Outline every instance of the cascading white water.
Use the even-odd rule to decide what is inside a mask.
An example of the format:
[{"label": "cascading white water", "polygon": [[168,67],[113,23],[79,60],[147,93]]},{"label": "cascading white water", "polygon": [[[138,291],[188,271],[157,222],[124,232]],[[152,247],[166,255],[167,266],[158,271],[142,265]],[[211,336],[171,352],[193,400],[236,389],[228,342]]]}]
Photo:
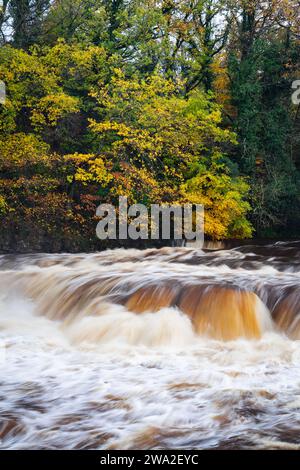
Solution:
[{"label": "cascading white water", "polygon": [[260,448],[297,447],[300,424],[300,344],[298,340],[298,309],[300,305],[300,274],[298,244],[294,243],[264,248],[264,256],[258,247],[204,253],[190,248],[167,248],[159,250],[117,250],[85,255],[53,255],[1,256],[0,261],[0,368],[1,372],[0,447],[14,449],[49,448]]}]

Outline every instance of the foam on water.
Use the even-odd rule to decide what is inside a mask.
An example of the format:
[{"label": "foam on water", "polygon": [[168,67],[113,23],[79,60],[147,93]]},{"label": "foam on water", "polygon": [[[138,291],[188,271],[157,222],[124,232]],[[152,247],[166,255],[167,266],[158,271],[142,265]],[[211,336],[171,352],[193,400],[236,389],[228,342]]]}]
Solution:
[{"label": "foam on water", "polygon": [[[215,255],[216,266],[212,265],[213,255],[180,248],[160,251],[117,250],[93,255],[45,255],[17,258],[2,257],[0,279],[0,344],[5,353],[0,356],[0,447],[9,449],[62,448],[130,449],[139,448],[299,448],[300,423],[300,340],[290,340],[270,316],[281,300],[293,290],[293,305],[297,311],[297,289],[299,285],[299,271],[264,265],[257,269],[235,266],[236,260],[245,255],[237,250]],[[260,339],[237,338],[231,341],[220,341],[207,333],[199,334],[193,316],[178,307],[185,292],[195,295],[195,285],[201,292],[199,299],[225,288],[228,322],[232,316],[228,305],[245,292],[257,292],[250,297],[261,333]],[[149,301],[145,302],[145,310],[137,314],[127,308],[130,296],[149,286],[152,297],[163,285],[170,305],[149,311]],[[205,304],[217,317],[216,304],[222,315],[222,303],[215,304],[213,294]],[[232,261],[234,265],[217,265],[220,258]],[[189,264],[197,256],[198,264]]]}]

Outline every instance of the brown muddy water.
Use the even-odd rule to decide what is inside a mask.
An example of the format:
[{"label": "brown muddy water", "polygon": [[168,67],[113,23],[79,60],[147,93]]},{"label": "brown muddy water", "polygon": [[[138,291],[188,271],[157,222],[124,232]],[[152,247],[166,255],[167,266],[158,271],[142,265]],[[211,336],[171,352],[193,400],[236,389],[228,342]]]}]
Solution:
[{"label": "brown muddy water", "polygon": [[10,256],[0,256],[0,449],[262,449],[300,449],[300,242],[278,242],[268,246],[243,246],[228,250],[204,252],[193,248],[165,248],[158,250],[115,250],[92,254],[73,254]]}]

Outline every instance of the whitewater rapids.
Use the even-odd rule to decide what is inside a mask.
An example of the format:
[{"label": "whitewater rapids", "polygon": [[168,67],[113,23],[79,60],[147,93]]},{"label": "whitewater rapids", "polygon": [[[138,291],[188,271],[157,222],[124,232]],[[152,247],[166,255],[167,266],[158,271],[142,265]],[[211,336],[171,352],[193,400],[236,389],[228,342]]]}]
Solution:
[{"label": "whitewater rapids", "polygon": [[158,250],[115,250],[92,254],[25,255],[21,256],[4,255],[0,257],[0,449],[153,449],[300,448],[300,242],[263,246],[251,246],[215,252],[206,252],[189,248],[165,248]]}]

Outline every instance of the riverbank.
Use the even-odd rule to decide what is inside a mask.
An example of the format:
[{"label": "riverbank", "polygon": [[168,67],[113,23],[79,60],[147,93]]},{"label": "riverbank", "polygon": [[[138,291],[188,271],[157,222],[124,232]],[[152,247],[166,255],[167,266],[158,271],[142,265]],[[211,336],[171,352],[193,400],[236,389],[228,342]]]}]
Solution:
[{"label": "riverbank", "polygon": [[[5,239],[0,240],[0,254],[15,255],[29,254],[48,253],[93,253],[101,252],[106,250],[123,249],[135,249],[139,250],[158,249],[165,247],[171,247],[176,248],[184,245],[182,241],[150,240],[145,241],[141,240],[128,240],[124,241],[112,240],[107,241],[99,240],[95,237],[90,246],[86,243],[77,247],[66,244],[62,241],[60,242],[53,242],[46,240],[36,245],[31,245],[30,243],[19,240],[15,246],[13,243],[5,243]],[[205,240],[203,246],[199,242],[189,241],[183,246],[190,248],[207,250],[209,251],[228,250],[239,247],[256,246],[260,247],[284,243],[294,243],[300,239],[296,238],[277,239],[269,238],[235,239],[221,240]]]}]

